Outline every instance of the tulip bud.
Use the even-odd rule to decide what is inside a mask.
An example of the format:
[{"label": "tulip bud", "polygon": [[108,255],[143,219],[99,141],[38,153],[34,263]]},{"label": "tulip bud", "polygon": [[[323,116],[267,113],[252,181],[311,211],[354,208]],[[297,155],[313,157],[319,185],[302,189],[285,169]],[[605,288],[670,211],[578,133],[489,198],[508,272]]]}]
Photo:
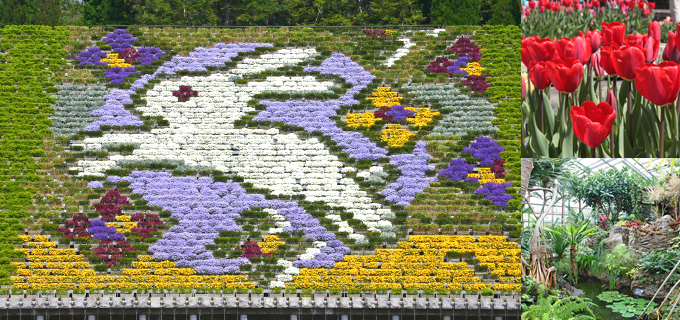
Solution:
[{"label": "tulip bud", "polygon": [[653,38],[656,39],[660,39],[660,26],[658,22],[656,21],[650,21],[648,29],[648,35]]},{"label": "tulip bud", "polygon": [[524,100],[526,99],[527,91],[527,87],[526,80],[524,76],[525,75],[521,75],[521,99]]},{"label": "tulip bud", "polygon": [[604,68],[602,67],[601,62],[601,54],[602,53],[598,52],[593,55],[591,60],[594,73],[595,73],[596,77],[600,78],[604,76],[606,73]]},{"label": "tulip bud", "polygon": [[612,107],[614,111],[617,111],[617,102],[613,89],[610,89],[607,95],[606,102]]}]

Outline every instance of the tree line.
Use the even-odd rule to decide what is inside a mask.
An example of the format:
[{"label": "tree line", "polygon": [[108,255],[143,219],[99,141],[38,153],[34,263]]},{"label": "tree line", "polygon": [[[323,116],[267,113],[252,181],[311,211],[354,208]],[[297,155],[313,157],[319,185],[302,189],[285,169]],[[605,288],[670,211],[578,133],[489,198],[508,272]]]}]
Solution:
[{"label": "tree line", "polygon": [[0,0],[0,24],[79,25],[170,25],[219,26],[284,26],[307,25],[402,25],[425,24],[462,25],[491,24],[519,25],[521,14],[519,0]]}]

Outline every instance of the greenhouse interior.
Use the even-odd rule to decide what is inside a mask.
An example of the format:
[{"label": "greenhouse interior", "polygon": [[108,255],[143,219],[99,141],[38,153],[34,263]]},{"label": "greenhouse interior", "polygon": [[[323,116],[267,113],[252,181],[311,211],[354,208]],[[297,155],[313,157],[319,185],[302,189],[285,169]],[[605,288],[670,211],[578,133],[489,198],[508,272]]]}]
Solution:
[{"label": "greenhouse interior", "polygon": [[680,300],[680,216],[680,161],[676,159],[626,159],[522,159],[522,293],[523,319],[538,319],[550,313],[552,319],[622,319],[631,318],[654,319],[680,319],[678,304]]}]

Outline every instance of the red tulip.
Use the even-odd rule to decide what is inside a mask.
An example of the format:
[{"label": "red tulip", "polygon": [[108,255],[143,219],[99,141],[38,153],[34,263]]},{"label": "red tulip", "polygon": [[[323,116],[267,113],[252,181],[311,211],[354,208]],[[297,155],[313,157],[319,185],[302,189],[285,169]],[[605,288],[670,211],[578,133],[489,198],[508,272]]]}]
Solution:
[{"label": "red tulip", "polygon": [[590,43],[584,36],[578,36],[571,39],[567,38],[561,38],[558,43],[559,49],[557,52],[561,59],[563,60],[569,57],[577,58],[583,65],[589,62],[592,50]]},{"label": "red tulip", "polygon": [[605,74],[605,70],[602,66],[601,62],[602,56],[600,52],[596,52],[593,56],[591,60],[592,61],[591,65],[596,76],[599,77],[603,77]]},{"label": "red tulip", "polygon": [[611,53],[611,61],[613,64],[617,74],[622,78],[626,80],[631,80],[635,79],[636,73],[636,69],[645,64],[645,58],[644,49],[641,47],[636,45],[634,46],[623,46],[613,50]]},{"label": "red tulip", "polygon": [[567,7],[571,6],[573,2],[573,0],[561,0],[562,6]]},{"label": "red tulip", "polygon": [[553,85],[559,92],[568,93],[574,92],[578,87],[583,77],[583,66],[576,58],[568,58],[564,60],[557,58],[548,63],[549,76]]},{"label": "red tulip", "polygon": [[607,45],[611,43],[615,43],[619,45],[623,44],[624,40],[625,30],[625,23],[615,22],[609,24],[602,21],[601,27],[602,25],[602,30],[603,44]]},{"label": "red tulip", "polygon": [[660,39],[660,26],[658,22],[656,21],[650,21],[648,28],[648,35],[653,38],[658,39]]},{"label": "red tulip", "polygon": [[555,57],[556,51],[557,46],[555,41],[549,38],[539,39],[538,38],[533,41],[527,44],[528,52],[530,56],[531,60],[536,62],[547,61],[551,60]]},{"label": "red tulip", "polygon": [[665,61],[673,61],[677,63],[680,63],[680,51],[677,49],[676,44],[676,34],[669,31],[668,36],[668,41],[666,46],[662,55],[662,59]]},{"label": "red tulip", "polygon": [[601,59],[600,63],[603,69],[610,75],[617,75],[616,69],[615,69],[611,53],[620,46],[617,45],[612,43],[613,44],[603,46],[600,51]]},{"label": "red tulip", "polygon": [[644,9],[645,7],[645,3],[644,1],[640,1],[638,2],[638,6],[640,9]]},{"label": "red tulip", "polygon": [[566,12],[571,14],[572,12],[573,14],[574,9],[573,7],[567,7]]},{"label": "red tulip", "polygon": [[529,0],[528,5],[530,9],[535,9],[536,5],[536,2],[532,1],[530,1]]},{"label": "red tulip", "polygon": [[[585,37],[590,40],[589,41],[591,46],[591,50],[594,54],[599,48],[601,44],[602,40],[600,31],[594,31],[588,30],[585,35]],[[578,31],[580,35],[583,35],[582,31]]]},{"label": "red tulip", "polygon": [[521,59],[522,63],[528,68],[530,64],[530,61],[532,61],[531,56],[529,53],[529,44],[540,38],[537,37],[522,37],[521,40],[521,49],[520,47]]},{"label": "red tulip", "polygon": [[594,7],[600,7],[600,1],[598,0],[594,0],[591,5]]},{"label": "red tulip", "polygon": [[653,2],[648,2],[648,6],[650,10],[654,10],[655,8],[655,3]]},{"label": "red tulip", "polygon": [[536,63],[537,62],[532,61],[529,70],[529,78],[536,89],[542,90],[550,86],[551,82],[550,72],[548,65],[550,63],[545,61]]},{"label": "red tulip", "polygon": [[582,5],[578,2],[577,1],[574,5],[575,10],[576,10],[580,11],[582,7]]},{"label": "red tulip", "polygon": [[663,106],[673,103],[677,98],[680,91],[680,66],[676,63],[669,60],[658,65],[651,64],[646,64],[639,69],[635,82],[636,87],[640,94],[656,105]]},{"label": "red tulip", "polygon": [[553,6],[552,4],[551,10],[554,12],[558,12],[560,8],[560,5],[558,4],[554,4]]},{"label": "red tulip", "polygon": [[540,6],[539,10],[541,14],[542,13],[545,11],[545,6]]},{"label": "red tulip", "polygon": [[596,106],[593,101],[587,100],[580,106],[572,106],[571,111],[571,116],[573,124],[573,131],[580,141],[586,143],[589,147],[594,148],[600,145],[611,132],[614,120],[616,116],[616,111],[606,102],[602,102]]}]

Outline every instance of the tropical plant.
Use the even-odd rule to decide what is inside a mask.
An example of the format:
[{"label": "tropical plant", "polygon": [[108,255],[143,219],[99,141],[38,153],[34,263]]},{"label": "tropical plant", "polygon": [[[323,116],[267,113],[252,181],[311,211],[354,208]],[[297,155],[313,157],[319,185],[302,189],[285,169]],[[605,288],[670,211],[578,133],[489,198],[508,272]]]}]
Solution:
[{"label": "tropical plant", "polygon": [[569,245],[564,237],[556,233],[550,232],[546,232],[546,236],[549,240],[547,245],[550,250],[556,254],[558,259],[563,258],[565,251]]},{"label": "tropical plant", "polygon": [[618,169],[614,169],[591,172],[581,185],[581,193],[587,206],[591,207],[601,214],[605,215],[610,224],[614,224],[618,221],[620,213],[625,213],[631,215],[648,216],[651,211],[651,206],[641,203],[644,197],[644,189],[648,184],[639,175],[629,172],[628,168]]},{"label": "tropical plant", "polygon": [[570,224],[567,226],[557,224],[552,228],[545,227],[545,230],[556,235],[556,236],[564,238],[564,241],[570,246],[570,257],[571,269],[576,285],[578,282],[578,266],[576,260],[579,245],[586,237],[598,234],[598,227],[589,228],[589,223],[585,222],[577,226]]},{"label": "tropical plant", "polygon": [[579,320],[596,319],[590,307],[595,305],[588,299],[584,299],[573,296],[569,296],[564,298],[560,298],[557,291],[553,291],[553,294],[546,296],[546,290],[544,286],[540,286],[538,297],[536,304],[529,306],[526,311],[522,313],[521,319],[539,319],[543,320],[562,319],[577,319]]},{"label": "tropical plant", "polygon": [[649,252],[641,257],[640,258],[637,263],[637,268],[644,271],[649,274],[665,274],[669,273],[680,258],[680,251],[676,250],[654,250],[656,251]]},{"label": "tropical plant", "polygon": [[602,262],[608,271],[609,281],[609,289],[614,290],[616,278],[620,275],[628,273],[631,269],[635,267],[635,254],[629,250],[629,248],[623,244],[620,244],[609,253],[605,256]]}]

